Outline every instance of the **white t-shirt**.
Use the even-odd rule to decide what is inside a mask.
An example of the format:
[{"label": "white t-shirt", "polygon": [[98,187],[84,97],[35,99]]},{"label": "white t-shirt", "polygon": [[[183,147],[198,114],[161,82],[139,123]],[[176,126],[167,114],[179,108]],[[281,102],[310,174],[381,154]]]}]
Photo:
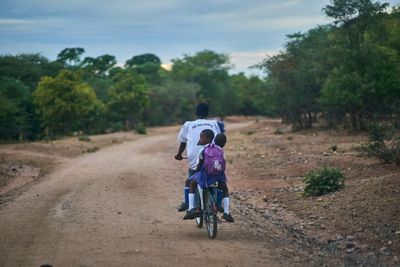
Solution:
[{"label": "white t-shirt", "polygon": [[197,145],[199,140],[201,131],[207,129],[211,129],[216,136],[220,131],[217,121],[212,120],[198,119],[194,121],[188,121],[184,123],[180,130],[178,137],[178,141],[186,143],[187,154],[188,158],[188,164],[190,169],[196,169],[198,156],[203,146]]}]

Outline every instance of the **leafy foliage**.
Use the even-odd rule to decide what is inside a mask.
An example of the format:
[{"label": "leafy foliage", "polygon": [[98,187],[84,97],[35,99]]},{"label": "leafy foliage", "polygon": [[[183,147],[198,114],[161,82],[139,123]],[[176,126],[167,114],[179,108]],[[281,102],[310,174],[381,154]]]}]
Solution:
[{"label": "leafy foliage", "polygon": [[[171,70],[163,69],[159,56],[149,53],[135,55],[126,61],[125,66],[117,66],[116,57],[106,54],[96,57],[84,57],[85,49],[79,47],[63,49],[54,62],[38,54],[0,55],[0,139],[35,139],[47,134],[65,134],[74,130],[94,133],[136,128],[146,125],[161,125],[177,123],[195,118],[194,107],[198,102],[207,102],[210,106],[210,117],[235,114],[281,116],[282,122],[291,124],[297,128],[311,128],[321,117],[332,127],[343,124],[357,130],[366,130],[370,122],[389,121],[399,129],[400,125],[400,8],[389,9],[388,4],[370,0],[331,0],[323,10],[332,20],[331,24],[316,27],[306,32],[287,34],[288,40],[283,51],[262,61],[258,66],[265,71],[266,77],[248,77],[242,73],[232,75],[228,54],[207,50],[173,59]],[[395,143],[383,141],[376,149]]]},{"label": "leafy foliage", "polygon": [[143,76],[138,75],[129,71],[123,71],[117,74],[113,78],[114,82],[109,91],[109,96],[108,105],[115,119],[121,121],[125,122],[126,129],[130,129],[137,126],[140,121],[141,123],[142,116],[145,108],[148,104],[148,88]]},{"label": "leafy foliage", "polygon": [[18,138],[23,139],[25,134],[29,130],[29,126],[28,122],[29,116],[27,108],[29,104],[30,96],[29,92],[29,88],[22,83],[17,80],[10,78],[0,78],[0,138],[7,139],[11,138],[16,139]]},{"label": "leafy foliage", "polygon": [[232,102],[230,99],[234,94],[229,87],[229,78],[228,71],[229,59],[226,54],[219,54],[213,51],[205,50],[192,55],[186,55],[181,59],[174,59],[173,62],[172,75],[173,79],[191,83],[195,83],[200,86],[200,90],[196,96],[198,100],[208,102],[212,108],[214,114],[224,114],[224,109],[221,104],[221,100]]},{"label": "leafy foliage", "polygon": [[308,196],[317,196],[324,195],[329,193],[334,192],[344,187],[344,176],[340,170],[336,168],[325,166],[326,167],[319,168],[311,171],[306,174],[304,178],[304,181],[306,185],[304,190],[304,194]]},{"label": "leafy foliage", "polygon": [[321,112],[331,126],[349,121],[352,128],[356,130],[365,130],[368,122],[390,116],[400,124],[400,83],[399,30],[400,14],[396,8],[389,14],[387,3],[374,2],[370,0],[333,0],[323,9],[325,13],[334,20],[332,25],[314,28],[303,34],[299,33],[288,35],[289,40],[286,45],[286,50],[277,55],[266,59],[258,66],[265,70],[271,85],[270,94],[284,122],[290,123],[301,128],[310,127]]},{"label": "leafy foliage", "polygon": [[369,133],[368,131],[369,138],[369,142],[357,148],[361,153],[365,154],[370,157],[375,157],[385,163],[394,163],[400,166],[400,137],[396,136],[395,132],[395,128],[391,124],[387,124],[371,123],[369,127]]},{"label": "leafy foliage", "polygon": [[102,104],[97,98],[92,88],[83,82],[81,73],[67,70],[62,70],[55,78],[45,77],[40,81],[37,88],[33,94],[34,102],[40,115],[44,127],[46,127],[51,134],[64,134],[74,130],[85,128],[86,124],[97,114],[102,112],[103,108]]},{"label": "leafy foliage", "polygon": [[78,65],[81,61],[81,56],[84,54],[85,50],[84,48],[77,47],[75,48],[67,48],[63,49],[59,54],[58,53],[57,60],[62,63],[66,66],[71,67],[78,67]]}]

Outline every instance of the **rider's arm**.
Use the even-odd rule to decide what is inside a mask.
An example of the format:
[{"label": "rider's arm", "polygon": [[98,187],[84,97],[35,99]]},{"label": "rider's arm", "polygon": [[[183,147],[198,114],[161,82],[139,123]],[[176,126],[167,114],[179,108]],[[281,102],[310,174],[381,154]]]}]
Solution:
[{"label": "rider's arm", "polygon": [[198,158],[198,162],[195,172],[200,172],[201,168],[202,169],[204,162],[204,148],[200,153]]},{"label": "rider's arm", "polygon": [[181,160],[183,159],[182,154],[184,151],[186,147],[186,143],[185,142],[181,142],[179,147],[178,152],[175,156],[176,161],[177,160]]}]

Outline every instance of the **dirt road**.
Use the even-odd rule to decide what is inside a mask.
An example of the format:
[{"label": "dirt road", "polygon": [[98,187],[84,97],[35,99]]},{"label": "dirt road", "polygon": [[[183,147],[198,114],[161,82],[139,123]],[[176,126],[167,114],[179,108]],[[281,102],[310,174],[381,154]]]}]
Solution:
[{"label": "dirt road", "polygon": [[[177,149],[176,132],[170,131],[108,147],[96,152],[69,159],[64,159],[56,170],[29,186],[11,201],[0,207],[0,266],[40,266],[44,264],[55,266],[189,266],[198,266],[206,264],[210,266],[278,266],[280,260],[271,256],[275,252],[268,249],[265,239],[260,237],[248,223],[243,223],[244,217],[237,216],[237,223],[231,224],[226,223],[220,224],[217,240],[209,240],[204,229],[197,229],[192,221],[182,221],[183,213],[176,213],[176,207],[181,198],[182,185],[185,174],[185,162],[174,161],[173,156]],[[233,203],[233,210],[238,209],[237,204]]]}]

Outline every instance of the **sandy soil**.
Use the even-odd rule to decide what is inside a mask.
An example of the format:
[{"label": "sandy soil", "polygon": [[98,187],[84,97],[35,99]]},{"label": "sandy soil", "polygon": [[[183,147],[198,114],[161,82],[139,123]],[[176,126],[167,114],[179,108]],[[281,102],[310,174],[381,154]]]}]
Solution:
[{"label": "sandy soil", "polygon": [[[210,240],[204,229],[198,229],[192,221],[182,221],[183,214],[175,211],[181,197],[187,163],[175,161],[173,157],[177,149],[176,137],[179,127],[150,129],[148,135],[138,135],[131,133],[119,133],[92,137],[90,142],[79,141],[77,137],[56,141],[0,146],[0,266],[39,266],[46,263],[55,266],[207,266],[397,266],[400,253],[399,197],[400,191],[398,168],[381,164],[377,161],[359,157],[352,147],[365,140],[363,136],[324,131],[292,133],[283,128],[276,134],[281,125],[275,120],[243,121],[243,118],[232,118],[226,122],[228,139],[227,150],[229,185],[232,195],[232,213],[237,221],[232,224],[221,222],[216,240]],[[339,192],[318,198],[301,197],[303,186],[302,177],[305,172],[323,164],[331,164],[342,168],[346,176],[346,188]],[[335,143],[339,150],[335,154],[328,149]]]}]

